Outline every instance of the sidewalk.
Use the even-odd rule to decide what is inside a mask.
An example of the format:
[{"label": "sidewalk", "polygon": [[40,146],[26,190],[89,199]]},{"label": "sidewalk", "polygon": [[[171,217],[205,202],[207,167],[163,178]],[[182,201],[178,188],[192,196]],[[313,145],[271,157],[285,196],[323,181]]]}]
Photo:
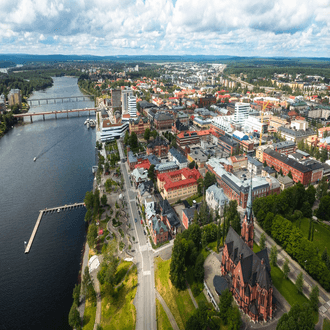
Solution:
[{"label": "sidewalk", "polygon": [[289,264],[290,270],[289,277],[292,282],[295,283],[297,277],[300,272],[302,272],[304,276],[304,281],[303,292],[305,296],[309,299],[310,292],[313,286],[318,285],[319,289],[319,302],[320,300],[319,310],[321,314],[320,316],[330,319],[330,294],[324,290],[322,286],[315,281],[300,265],[290,257],[282,247],[276,244],[274,240],[264,232],[262,228],[254,221],[255,229],[255,240],[258,244],[261,234],[265,233],[266,239],[266,246],[270,255],[270,250],[273,245],[277,245],[278,254],[278,265],[282,270],[284,262],[286,258],[289,260]]}]

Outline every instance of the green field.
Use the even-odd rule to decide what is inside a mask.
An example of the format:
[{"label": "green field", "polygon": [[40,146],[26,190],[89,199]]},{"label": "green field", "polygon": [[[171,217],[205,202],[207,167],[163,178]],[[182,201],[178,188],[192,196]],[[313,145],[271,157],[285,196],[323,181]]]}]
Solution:
[{"label": "green field", "polygon": [[158,299],[156,299],[156,310],[157,326],[157,330],[173,330],[173,329],[165,311],[162,306]]},{"label": "green field", "polygon": [[[320,252],[321,253],[323,252],[325,247],[327,247],[327,251],[330,252],[330,228],[322,225],[318,223],[314,222],[314,230],[315,228],[313,242]],[[304,217],[301,221],[300,228],[305,238],[308,238],[309,226],[309,219],[305,218]],[[294,222],[292,223],[298,227],[299,227],[299,222],[298,220]]]},{"label": "green field", "polygon": [[86,330],[93,330],[95,321],[96,311],[96,306],[92,306],[88,300],[87,300],[85,304],[85,307],[83,321],[83,329]]},{"label": "green field", "polygon": [[133,303],[137,289],[137,269],[135,265],[129,272],[125,280],[119,288],[115,290],[115,294],[111,297],[109,293],[108,294],[104,288],[101,288],[101,292],[103,293],[102,298],[101,325],[104,330],[112,330],[121,329],[130,330],[135,329],[136,317],[136,312],[135,307]]},{"label": "green field", "polygon": [[115,277],[115,283],[116,285],[120,283],[123,279],[127,272],[129,268],[132,264],[132,262],[126,261],[122,261],[118,266],[117,271]]},{"label": "green field", "polygon": [[187,321],[192,314],[195,308],[187,290],[181,291],[178,290],[173,286],[169,276],[170,270],[170,265],[171,259],[164,261],[159,257],[155,259],[155,280],[156,288],[163,298],[174,317],[180,329],[185,329],[185,325]]}]

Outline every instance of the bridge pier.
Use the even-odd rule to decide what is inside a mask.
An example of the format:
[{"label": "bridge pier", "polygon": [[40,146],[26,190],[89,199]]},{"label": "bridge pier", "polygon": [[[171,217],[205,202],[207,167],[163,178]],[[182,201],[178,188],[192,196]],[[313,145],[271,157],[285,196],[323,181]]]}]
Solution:
[{"label": "bridge pier", "polygon": [[43,113],[43,121],[45,121],[45,115]]},{"label": "bridge pier", "polygon": [[46,100],[46,104],[48,104],[48,100]]},{"label": "bridge pier", "polygon": [[57,119],[57,113],[55,111],[55,119]]},{"label": "bridge pier", "polygon": [[69,111],[67,109],[67,117],[68,119],[68,115]]},{"label": "bridge pier", "polygon": [[38,102],[38,105],[40,105],[40,99]]},{"label": "bridge pier", "polygon": [[30,122],[32,123],[33,122],[32,118],[32,114],[30,117]]}]

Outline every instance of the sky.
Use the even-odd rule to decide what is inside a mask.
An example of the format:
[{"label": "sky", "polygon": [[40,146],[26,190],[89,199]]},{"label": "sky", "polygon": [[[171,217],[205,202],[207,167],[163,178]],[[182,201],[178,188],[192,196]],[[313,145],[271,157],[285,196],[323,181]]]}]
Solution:
[{"label": "sky", "polygon": [[287,56],[330,57],[330,0],[197,0],[43,0],[0,0],[0,53],[54,54],[129,55],[201,55],[268,56]]}]

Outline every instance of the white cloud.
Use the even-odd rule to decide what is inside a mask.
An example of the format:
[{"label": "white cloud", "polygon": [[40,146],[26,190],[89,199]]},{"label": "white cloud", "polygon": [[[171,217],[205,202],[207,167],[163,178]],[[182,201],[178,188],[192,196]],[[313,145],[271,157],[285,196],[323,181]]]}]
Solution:
[{"label": "white cloud", "polygon": [[[203,2],[199,0],[120,0],[1,0],[0,21],[0,43],[2,52],[23,52],[31,46],[38,53],[53,52],[71,53],[120,54],[136,54],[149,51],[155,54],[173,54],[180,53],[202,54],[265,55],[303,55],[314,54],[315,48],[319,49],[319,56],[329,56],[330,36],[330,0],[279,0],[275,2],[260,0],[210,0]],[[54,40],[55,44],[46,46],[39,41]],[[323,47],[317,47],[321,42]]]}]

